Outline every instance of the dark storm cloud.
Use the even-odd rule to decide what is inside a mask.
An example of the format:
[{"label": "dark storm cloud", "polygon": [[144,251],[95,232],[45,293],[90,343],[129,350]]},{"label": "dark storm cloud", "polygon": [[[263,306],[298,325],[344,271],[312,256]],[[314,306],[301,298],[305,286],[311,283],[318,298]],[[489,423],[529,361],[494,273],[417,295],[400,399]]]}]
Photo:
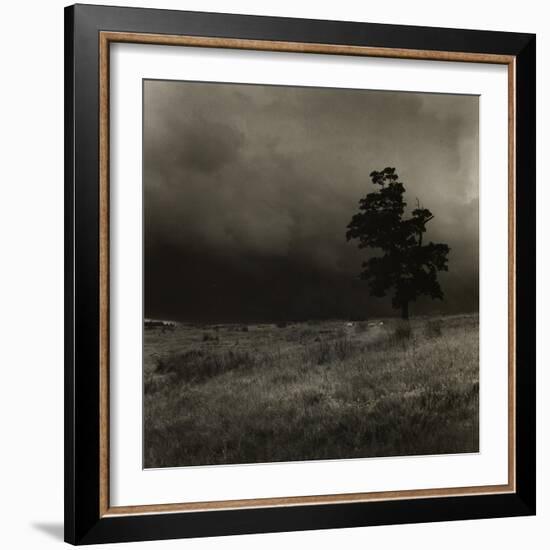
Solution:
[{"label": "dark storm cloud", "polygon": [[243,138],[240,133],[226,126],[205,120],[198,119],[189,125],[186,133],[183,137],[179,160],[181,165],[187,165],[189,169],[208,174],[215,173],[236,157],[243,142]]},{"label": "dark storm cloud", "polygon": [[282,317],[341,316],[391,313],[389,299],[372,300],[357,277],[365,253],[345,241],[345,227],[357,209],[358,200],[372,189],[368,175],[372,170],[394,165],[405,185],[410,208],[417,200],[436,215],[428,227],[427,239],[450,244],[449,271],[440,278],[446,294],[445,302],[422,301],[416,312],[473,310],[477,308],[478,246],[478,97],[389,92],[175,82],[146,81],[144,93],[145,315],[190,319],[215,320],[263,319]]}]

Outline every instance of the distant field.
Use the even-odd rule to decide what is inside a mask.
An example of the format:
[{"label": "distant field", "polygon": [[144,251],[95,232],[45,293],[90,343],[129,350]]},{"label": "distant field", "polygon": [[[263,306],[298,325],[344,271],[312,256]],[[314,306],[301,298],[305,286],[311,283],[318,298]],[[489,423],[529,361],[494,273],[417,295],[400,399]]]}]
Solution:
[{"label": "distant field", "polygon": [[144,464],[146,468],[179,466],[471,452],[478,452],[479,382],[478,315],[411,319],[410,328],[395,319],[349,324],[343,321],[326,321],[285,325],[228,325],[206,326],[179,325],[174,331],[155,329],[144,331]]}]

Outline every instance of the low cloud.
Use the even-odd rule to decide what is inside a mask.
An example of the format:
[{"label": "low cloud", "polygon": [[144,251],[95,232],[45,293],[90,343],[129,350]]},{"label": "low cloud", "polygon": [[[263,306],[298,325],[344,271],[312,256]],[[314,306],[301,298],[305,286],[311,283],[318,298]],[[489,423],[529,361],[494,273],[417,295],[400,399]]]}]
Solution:
[{"label": "low cloud", "polygon": [[145,304],[147,316],[168,316],[181,319],[232,320],[292,316],[345,316],[360,308],[366,314],[390,314],[389,299],[373,301],[357,278],[365,252],[345,240],[345,229],[362,196],[373,190],[368,174],[374,170],[394,165],[406,187],[409,206],[418,200],[435,214],[426,238],[450,244],[449,273],[441,277],[447,299],[442,303],[427,301],[418,307],[423,312],[477,308],[478,246],[478,97],[410,93],[178,82],[146,81],[144,90]]}]

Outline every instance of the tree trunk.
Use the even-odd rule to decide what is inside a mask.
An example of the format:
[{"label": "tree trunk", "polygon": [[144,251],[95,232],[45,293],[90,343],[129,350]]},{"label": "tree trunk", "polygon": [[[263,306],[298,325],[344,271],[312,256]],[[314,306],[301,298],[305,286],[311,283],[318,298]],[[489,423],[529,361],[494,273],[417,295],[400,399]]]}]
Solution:
[{"label": "tree trunk", "polygon": [[403,301],[401,315],[402,313],[402,319],[407,320],[409,320],[409,305],[408,301],[405,302],[404,303]]}]

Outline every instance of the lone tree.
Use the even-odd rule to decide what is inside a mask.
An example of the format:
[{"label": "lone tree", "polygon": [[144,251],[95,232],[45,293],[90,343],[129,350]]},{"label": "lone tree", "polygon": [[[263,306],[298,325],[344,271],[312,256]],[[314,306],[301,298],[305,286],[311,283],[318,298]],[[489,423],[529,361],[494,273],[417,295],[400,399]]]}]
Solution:
[{"label": "lone tree", "polygon": [[376,248],[382,250],[383,256],[370,258],[362,264],[363,270],[360,275],[361,279],[368,281],[370,290],[374,296],[383,297],[393,288],[392,307],[401,310],[402,319],[409,319],[409,303],[421,295],[427,295],[434,299],[443,299],[443,293],[437,278],[437,271],[448,271],[447,258],[450,248],[445,244],[423,243],[423,235],[426,230],[426,224],[435,217],[429,210],[421,207],[417,198],[417,206],[412,212],[410,218],[404,218],[406,203],[403,198],[405,187],[399,180],[394,168],[387,167],[383,170],[371,172],[370,177],[374,185],[380,187],[375,192],[369,193],[359,201],[359,212],[353,216],[347,227],[346,237],[348,241],[358,239],[360,248]]}]

